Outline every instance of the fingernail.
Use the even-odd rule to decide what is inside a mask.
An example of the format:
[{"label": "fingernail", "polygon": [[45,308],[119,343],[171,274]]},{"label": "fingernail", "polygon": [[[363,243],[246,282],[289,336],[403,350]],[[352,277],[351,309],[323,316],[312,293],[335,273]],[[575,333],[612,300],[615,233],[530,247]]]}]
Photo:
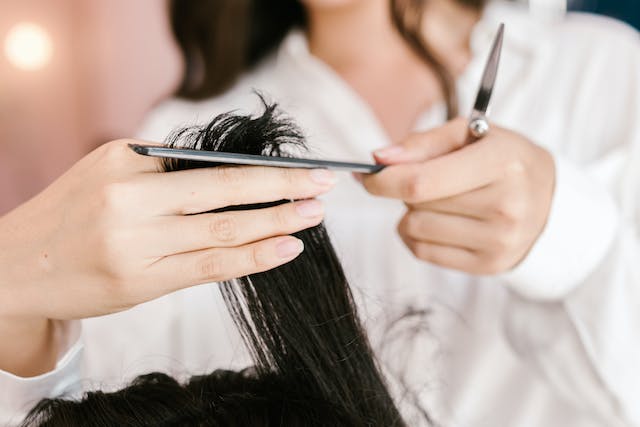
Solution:
[{"label": "fingernail", "polygon": [[296,210],[301,217],[308,218],[313,218],[322,215],[324,211],[324,206],[319,200],[313,199],[312,200],[308,200],[297,203],[295,207]]},{"label": "fingernail", "polygon": [[286,238],[276,245],[276,252],[279,257],[283,259],[288,259],[293,257],[299,254],[303,251],[304,247],[303,242],[299,239],[293,238]]},{"label": "fingernail", "polygon": [[355,180],[360,183],[364,182],[363,181],[363,175],[360,173],[353,172],[352,175]]},{"label": "fingernail", "polygon": [[379,158],[388,158],[395,157],[401,154],[405,151],[403,147],[399,146],[392,146],[384,148],[374,151],[374,155]]},{"label": "fingernail", "polygon": [[313,181],[318,184],[323,185],[328,185],[336,183],[336,177],[333,172],[326,169],[314,169],[310,171],[310,176]]}]

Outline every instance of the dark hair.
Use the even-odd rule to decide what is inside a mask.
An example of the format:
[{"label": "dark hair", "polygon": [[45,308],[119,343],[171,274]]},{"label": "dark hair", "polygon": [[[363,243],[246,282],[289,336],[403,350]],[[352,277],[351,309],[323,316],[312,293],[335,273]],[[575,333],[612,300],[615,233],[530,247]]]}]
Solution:
[{"label": "dark hair", "polygon": [[314,427],[343,426],[365,426],[356,420],[349,419],[349,414],[340,413],[340,409],[306,394],[293,395],[279,376],[274,374],[257,376],[249,370],[235,371],[217,370],[210,374],[192,377],[187,384],[181,384],[171,377],[162,373],[153,373],[139,376],[124,389],[109,393],[97,391],[87,393],[81,401],[66,399],[44,399],[31,411],[22,426],[59,427],[123,427],[161,426],[168,427],[248,427],[294,425],[302,425]]},{"label": "dark hair", "polygon": [[[140,377],[130,386],[115,393],[91,392],[80,403],[58,399],[42,401],[29,416],[24,426],[98,426],[115,424],[133,426],[159,425],[242,426],[308,425],[313,426],[405,426],[404,422],[388,390],[358,316],[349,286],[323,224],[295,234],[304,241],[305,249],[294,261],[269,271],[221,283],[221,293],[251,355],[255,367],[241,372],[216,371],[209,375],[194,377],[184,386],[160,373]],[[265,112],[259,117],[225,114],[218,116],[210,124],[178,130],[169,138],[169,145],[197,149],[286,156],[289,148],[300,148],[304,141],[300,131],[276,111],[275,105],[265,105]],[[186,161],[167,161],[164,168],[168,171],[207,166],[201,163]],[[225,209],[255,209],[287,202],[275,201],[267,204],[234,207]]]},{"label": "dark hair", "polygon": [[[305,25],[305,12],[300,0],[171,0],[170,6],[171,24],[174,36],[180,48],[185,64],[185,73],[176,94],[182,98],[201,99],[217,95],[229,88],[243,72],[251,68],[276,47],[291,28]],[[454,79],[429,48],[421,33],[421,19],[426,0],[389,0],[394,26],[408,44],[435,73],[443,91],[449,117],[455,117],[458,113]],[[487,0],[454,0],[460,4],[477,9],[481,8]]]}]

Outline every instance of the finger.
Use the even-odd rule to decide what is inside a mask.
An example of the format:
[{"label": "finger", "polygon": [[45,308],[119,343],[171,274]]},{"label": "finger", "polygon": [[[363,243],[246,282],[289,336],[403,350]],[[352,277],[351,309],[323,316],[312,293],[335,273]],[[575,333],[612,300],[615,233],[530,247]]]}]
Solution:
[{"label": "finger", "polygon": [[204,212],[229,206],[270,202],[285,199],[291,200],[312,198],[326,192],[332,188],[336,181],[334,172],[323,169],[295,169],[251,166],[239,167],[213,167],[147,175],[139,178],[140,184],[145,185],[149,190],[144,197],[148,207],[158,214],[188,214]]},{"label": "finger", "polygon": [[465,119],[458,118],[448,122],[444,125],[426,132],[418,133],[413,134],[403,141],[397,144],[374,151],[374,157],[378,163],[390,165],[393,164],[411,162],[420,162],[437,157],[458,149],[465,145],[467,132],[467,123]]},{"label": "finger", "polygon": [[152,265],[148,268],[149,275],[155,279],[142,287],[149,286],[153,289],[140,289],[141,293],[162,295],[176,290],[203,283],[223,281],[272,269],[295,259],[304,249],[302,241],[292,236],[280,236],[233,248],[216,248],[174,255],[163,258]]},{"label": "finger", "polygon": [[504,174],[507,154],[493,146],[490,139],[486,138],[472,145],[466,146],[462,149],[421,163],[402,164],[389,166],[376,174],[368,176],[363,176],[362,183],[371,194],[386,197],[401,199],[408,203],[421,203],[450,197],[484,187],[501,178]]},{"label": "finger", "polygon": [[155,142],[144,141],[135,139],[124,139],[118,141],[126,151],[128,156],[134,160],[140,167],[141,172],[162,172],[162,166],[167,159],[145,155],[139,153],[130,146],[133,145],[147,145],[161,147],[166,146],[166,145]]},{"label": "finger", "polygon": [[112,174],[120,177],[132,175],[138,173],[155,172],[159,171],[160,162],[158,158],[140,155],[130,149],[129,144],[138,144],[159,145],[159,144],[129,139],[121,139],[108,142],[98,147],[81,160],[80,164],[90,170],[105,168]]},{"label": "finger", "polygon": [[496,200],[500,200],[499,186],[494,183],[487,186],[465,193],[441,199],[421,203],[407,204],[413,210],[426,210],[445,214],[463,216],[480,220],[485,220],[489,218],[496,209]]},{"label": "finger", "polygon": [[481,221],[462,216],[452,215],[429,211],[415,211],[411,210],[403,217],[398,226],[398,231],[401,236],[406,236],[412,240],[428,242],[441,245],[452,246],[472,250],[482,248],[489,237],[488,235],[488,227]]},{"label": "finger", "polygon": [[442,245],[434,243],[418,241],[406,238],[404,240],[406,245],[417,258],[422,260],[445,268],[472,273],[479,271],[481,264],[477,255],[472,251],[462,248],[451,246]]},{"label": "finger", "polygon": [[216,247],[235,247],[272,237],[290,234],[319,224],[322,220],[324,213],[322,201],[311,199],[262,209],[193,215],[189,216],[169,216],[157,218],[157,222],[148,228],[150,246],[154,252],[151,256],[156,257]]}]

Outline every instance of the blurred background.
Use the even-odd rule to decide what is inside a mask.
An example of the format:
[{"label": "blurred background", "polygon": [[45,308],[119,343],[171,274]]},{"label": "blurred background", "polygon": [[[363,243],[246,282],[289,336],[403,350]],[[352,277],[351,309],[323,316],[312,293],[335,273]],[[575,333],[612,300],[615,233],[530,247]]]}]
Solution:
[{"label": "blurred background", "polygon": [[640,30],[640,0],[569,0],[569,10],[575,10],[584,11],[606,15],[626,22]]},{"label": "blurred background", "polygon": [[[37,193],[81,157],[102,143],[114,139],[134,135],[147,110],[174,90],[181,72],[180,58],[169,32],[166,0],[0,0],[0,142],[0,215]],[[640,27],[640,0],[569,0],[568,9],[608,14]],[[530,0],[546,3],[559,0]]]},{"label": "blurred background", "polygon": [[179,57],[170,35],[165,0],[0,0],[0,128],[0,215],[38,192],[85,154],[100,144],[109,140],[133,135],[146,111],[157,101],[171,93],[181,72]]}]

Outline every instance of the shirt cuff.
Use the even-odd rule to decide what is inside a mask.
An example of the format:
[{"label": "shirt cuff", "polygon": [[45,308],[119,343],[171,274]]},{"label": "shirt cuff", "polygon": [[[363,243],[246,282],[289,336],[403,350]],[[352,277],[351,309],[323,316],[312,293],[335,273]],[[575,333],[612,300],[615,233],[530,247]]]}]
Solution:
[{"label": "shirt cuff", "polygon": [[83,346],[80,338],[81,332],[80,321],[54,321],[55,335],[60,350],[58,359],[55,367],[52,371],[33,377],[20,377],[8,372],[0,370],[0,425],[18,425],[26,415],[41,399],[79,392],[80,365]]},{"label": "shirt cuff", "polygon": [[563,298],[587,278],[602,261],[614,239],[620,219],[615,202],[604,185],[587,175],[570,162],[556,156],[556,186],[547,223],[543,231],[527,256],[517,267],[501,276],[513,290],[525,298],[537,300],[558,300]]}]

